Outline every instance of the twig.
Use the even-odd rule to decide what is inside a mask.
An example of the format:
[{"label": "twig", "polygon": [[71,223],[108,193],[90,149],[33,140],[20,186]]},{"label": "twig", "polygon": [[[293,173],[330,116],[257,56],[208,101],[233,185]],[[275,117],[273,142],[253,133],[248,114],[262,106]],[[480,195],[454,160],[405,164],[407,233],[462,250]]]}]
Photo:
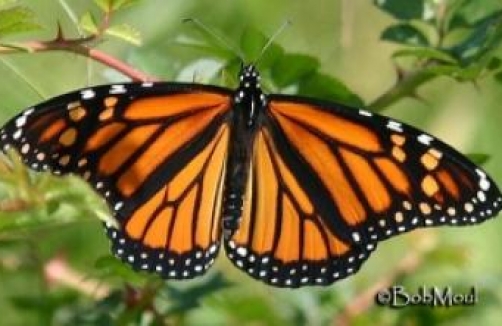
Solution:
[{"label": "twig", "polygon": [[17,212],[24,211],[30,208],[31,206],[29,203],[19,198],[15,199],[7,200],[0,200],[0,214],[4,212]]},{"label": "twig", "polygon": [[432,62],[426,62],[419,68],[411,72],[403,73],[403,75],[399,76],[394,86],[393,86],[372,102],[368,106],[374,112],[380,112],[397,101],[407,96],[415,97],[416,90],[419,86],[438,76],[430,73],[427,69],[435,63]]},{"label": "twig", "polygon": [[394,270],[377,281],[370,287],[353,298],[335,318],[332,324],[334,326],[347,326],[351,324],[351,320],[356,316],[360,315],[371,308],[375,302],[375,295],[381,290],[391,286],[398,280],[404,276],[412,273],[418,269],[422,265],[425,255],[434,249],[435,245],[435,240],[430,237],[425,237],[418,243],[417,247],[405,256],[398,264]]},{"label": "twig", "polygon": [[45,277],[49,283],[63,285],[91,297],[96,300],[105,298],[110,292],[110,287],[97,280],[86,278],[85,276],[74,269],[61,257],[56,257],[47,262],[44,267],[44,273]]},{"label": "twig", "polygon": [[97,38],[93,36],[85,38],[67,39],[63,38],[58,32],[58,36],[53,41],[30,41],[18,44],[12,47],[0,46],[0,55],[3,54],[22,53],[24,51],[33,52],[64,51],[74,53],[90,58],[118,71],[135,81],[159,81],[157,77],[151,76],[104,52],[90,47],[88,43],[95,40]]},{"label": "twig", "polygon": [[[375,112],[378,112],[383,110],[397,101],[402,98],[408,96],[420,99],[417,95],[417,88],[428,81],[438,76],[429,72],[428,68],[437,65],[437,61],[431,59],[420,62],[420,65],[412,71],[406,73],[403,71],[398,69],[397,83],[367,106]],[[436,28],[438,37],[436,48],[440,49],[442,47],[446,33],[445,28],[446,5],[443,4],[438,6],[437,18],[438,16],[437,22],[438,24]]]}]

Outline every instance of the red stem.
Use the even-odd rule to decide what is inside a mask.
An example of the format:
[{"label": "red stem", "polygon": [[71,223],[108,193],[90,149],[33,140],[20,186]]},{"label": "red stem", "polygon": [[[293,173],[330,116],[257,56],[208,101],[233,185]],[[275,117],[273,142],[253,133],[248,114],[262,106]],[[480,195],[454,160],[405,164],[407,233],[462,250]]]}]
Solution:
[{"label": "red stem", "polygon": [[32,41],[20,44],[17,48],[4,47],[0,46],[0,54],[17,53],[21,52],[21,49],[27,49],[32,52],[61,51],[65,51],[75,53],[90,58],[116,70],[134,81],[159,81],[159,78],[147,74],[104,52],[90,47],[84,44],[94,39],[93,36],[89,38],[79,39],[72,39],[64,40],[58,39],[51,41]]}]

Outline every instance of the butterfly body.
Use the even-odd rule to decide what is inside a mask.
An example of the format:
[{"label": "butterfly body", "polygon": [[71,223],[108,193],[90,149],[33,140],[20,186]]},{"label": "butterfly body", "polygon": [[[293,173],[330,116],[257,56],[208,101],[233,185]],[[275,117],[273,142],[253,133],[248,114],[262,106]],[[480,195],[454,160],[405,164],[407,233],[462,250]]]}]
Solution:
[{"label": "butterfly body", "polygon": [[118,84],[89,88],[57,97],[20,113],[0,130],[0,143],[5,150],[13,147],[18,150],[26,163],[35,170],[48,170],[58,174],[74,173],[86,179],[109,205],[119,225],[105,225],[114,254],[137,270],[153,272],[170,279],[189,279],[202,274],[212,265],[222,244],[228,257],[235,266],[255,278],[273,286],[290,287],[328,284],[356,273],[380,241],[417,228],[446,225],[459,226],[480,223],[496,215],[501,209],[502,197],[494,181],[481,169],[451,147],[432,136],[408,125],[364,110],[316,99],[276,94],[265,95],[261,89],[257,70],[253,65],[243,67],[238,88],[234,91],[219,87],[187,83],[154,83]]},{"label": "butterfly body", "polygon": [[226,164],[227,168],[226,173],[223,198],[222,225],[225,233],[229,238],[238,227],[242,212],[243,199],[246,189],[253,150],[253,146],[256,133],[262,121],[261,116],[266,105],[266,97],[262,92],[259,83],[259,75],[254,66],[243,67],[240,77],[241,82],[239,88],[234,92],[232,110],[229,118],[231,127],[229,147],[228,151],[229,155]]}]

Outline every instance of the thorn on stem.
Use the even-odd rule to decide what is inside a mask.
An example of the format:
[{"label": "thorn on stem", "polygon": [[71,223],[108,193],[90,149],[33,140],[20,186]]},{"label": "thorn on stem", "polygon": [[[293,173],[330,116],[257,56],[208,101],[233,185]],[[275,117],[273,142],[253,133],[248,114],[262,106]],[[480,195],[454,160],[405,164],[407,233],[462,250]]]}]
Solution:
[{"label": "thorn on stem", "polygon": [[397,62],[393,62],[393,64],[396,74],[397,79],[397,83],[399,83],[405,78],[406,72],[404,68],[400,66]]},{"label": "thorn on stem", "polygon": [[57,23],[57,31],[55,39],[54,37],[54,42],[60,42],[65,41],[64,33],[62,27],[61,23],[59,20]]},{"label": "thorn on stem", "polygon": [[424,97],[419,94],[418,94],[416,90],[413,90],[411,94],[408,96],[426,105],[430,105],[431,103],[424,98]]}]

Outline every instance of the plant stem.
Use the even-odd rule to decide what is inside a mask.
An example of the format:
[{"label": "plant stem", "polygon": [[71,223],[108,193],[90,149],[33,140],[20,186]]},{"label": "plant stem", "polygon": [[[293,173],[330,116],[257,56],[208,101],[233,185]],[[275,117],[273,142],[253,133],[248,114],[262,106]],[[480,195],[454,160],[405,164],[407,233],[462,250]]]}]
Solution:
[{"label": "plant stem", "polygon": [[59,51],[65,51],[81,55],[90,58],[116,70],[135,81],[159,81],[157,77],[151,76],[104,52],[90,47],[86,43],[95,39],[91,36],[90,38],[72,39],[63,39],[57,38],[52,41],[31,41],[19,44],[14,47],[0,46],[0,54],[22,53],[23,51],[36,52]]},{"label": "plant stem", "polygon": [[436,238],[430,234],[419,238],[414,247],[398,264],[395,269],[386,275],[379,279],[371,286],[354,297],[341,311],[334,319],[332,325],[335,326],[347,326],[352,324],[354,318],[365,313],[375,305],[375,297],[379,291],[387,289],[400,279],[407,275],[411,274],[421,267],[427,255],[437,248]]},{"label": "plant stem", "polygon": [[436,77],[436,75],[430,73],[426,68],[430,67],[432,63],[426,63],[419,68],[400,77],[392,87],[381,95],[367,106],[374,112],[380,112],[404,97],[411,96],[417,97],[415,93],[417,88],[426,82]]}]

